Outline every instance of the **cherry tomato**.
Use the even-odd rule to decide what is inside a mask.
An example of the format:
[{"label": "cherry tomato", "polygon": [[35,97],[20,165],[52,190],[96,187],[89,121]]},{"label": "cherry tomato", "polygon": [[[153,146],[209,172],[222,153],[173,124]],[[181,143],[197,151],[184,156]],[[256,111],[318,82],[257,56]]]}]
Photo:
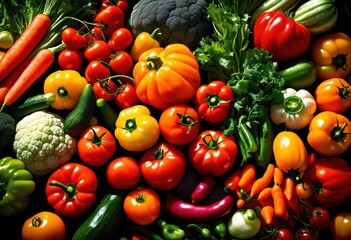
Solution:
[{"label": "cherry tomato", "polygon": [[64,240],[66,235],[66,227],[64,222],[60,216],[52,212],[44,211],[37,213],[25,221],[22,228],[22,240],[45,240],[49,239],[56,240]]},{"label": "cherry tomato", "polygon": [[294,238],[293,234],[289,228],[281,227],[283,228],[280,228],[274,231],[272,238],[272,239],[277,240],[294,240]]},{"label": "cherry tomato", "polygon": [[124,157],[119,157],[111,161],[108,165],[106,171],[106,176],[108,184],[113,188],[121,190],[129,189],[137,186],[141,178],[140,167],[139,169],[139,164],[134,158],[126,156],[122,156]]},{"label": "cherry tomato", "polygon": [[316,207],[313,211],[311,216],[310,219],[310,224],[314,227],[319,228],[317,229],[323,230],[329,227],[331,221],[331,217],[329,212],[326,208],[322,207]]},{"label": "cherry tomato", "polygon": [[133,40],[133,36],[130,30],[126,28],[118,28],[113,34],[109,40],[108,43],[110,47],[113,52],[124,51],[130,46]]},{"label": "cherry tomato", "polygon": [[88,41],[94,41],[99,40],[106,41],[106,33],[102,28],[102,24],[101,26],[97,26],[93,27],[90,31],[90,33],[87,38]]},{"label": "cherry tomato", "polygon": [[98,60],[93,60],[95,61],[91,61],[87,66],[85,70],[85,77],[88,83],[93,84],[97,81],[100,80],[105,79],[111,76],[111,72],[108,66],[102,62]]},{"label": "cherry tomato", "polygon": [[114,32],[118,29],[125,26],[124,25],[125,23],[124,14],[120,7],[112,5],[111,5],[106,8],[98,12],[95,16],[93,20],[96,23],[101,23],[105,25],[106,29],[105,28],[106,32],[107,39],[111,37]]},{"label": "cherry tomato", "polygon": [[135,223],[141,225],[147,225],[152,223],[159,217],[161,209],[161,202],[159,197],[157,193],[153,189],[149,188],[138,188],[128,193],[124,200],[123,208],[128,218]]},{"label": "cherry tomato", "polygon": [[85,46],[87,41],[86,37],[82,35],[75,29],[71,27],[67,27],[62,31],[61,36],[62,40],[67,47],[68,48],[77,50],[81,49]]},{"label": "cherry tomato", "polygon": [[112,70],[112,72],[118,75],[129,75],[129,74],[131,71],[133,66],[133,62],[131,57],[130,54],[124,51],[120,51],[113,54],[111,56],[111,60],[110,58],[109,64]]},{"label": "cherry tomato", "polygon": [[132,84],[126,83],[124,84],[122,84],[117,91],[117,94],[115,98],[115,102],[120,109],[123,109],[137,105],[139,103],[139,99],[137,96],[135,88]]},{"label": "cherry tomato", "polygon": [[102,10],[106,8],[110,5],[115,5],[119,7],[120,7],[124,14],[126,14],[129,8],[129,4],[127,0],[103,0],[100,8]]},{"label": "cherry tomato", "polygon": [[348,212],[344,211],[338,213],[334,216],[333,217],[331,221],[330,228],[332,235],[334,240],[347,240],[351,239],[351,212]]},{"label": "cherry tomato", "polygon": [[296,185],[296,190],[297,196],[301,199],[307,199],[311,197],[313,191],[311,186],[309,186],[311,185],[305,182],[301,182],[297,184]]},{"label": "cherry tomato", "polygon": [[80,50],[77,50],[66,48],[59,53],[58,58],[58,62],[60,66],[63,70],[74,70],[79,71],[81,68],[83,64],[83,55]]},{"label": "cherry tomato", "polygon": [[296,240],[318,240],[318,236],[316,235],[312,232],[306,228],[301,228],[297,230],[294,235],[295,239]]},{"label": "cherry tomato", "polygon": [[174,188],[179,184],[183,177],[185,173],[186,167],[186,159],[182,151],[176,147],[166,142],[161,142],[156,146],[148,150],[142,155],[139,163],[142,175],[144,180],[152,187],[159,190],[170,190]]},{"label": "cherry tomato", "polygon": [[108,63],[110,59],[111,54],[111,50],[107,42],[100,40],[93,40],[95,41],[90,41],[87,47],[84,48],[83,53],[85,59],[89,62],[96,60],[102,60]]},{"label": "cherry tomato", "polygon": [[77,147],[78,153],[81,160],[90,166],[102,166],[115,154],[116,150],[116,141],[113,134],[103,126],[99,126],[95,125],[97,126],[92,126],[87,129],[80,137]]},{"label": "cherry tomato", "polygon": [[175,104],[163,110],[160,116],[159,121],[160,131],[163,137],[170,143],[178,146],[185,145],[189,143],[196,138],[200,128],[200,117],[196,110],[188,105],[182,104]]},{"label": "cherry tomato", "polygon": [[93,90],[95,95],[97,99],[102,98],[106,101],[112,101],[115,99],[116,93],[118,88],[116,84],[112,81],[106,80],[108,81],[96,81],[93,85]]}]

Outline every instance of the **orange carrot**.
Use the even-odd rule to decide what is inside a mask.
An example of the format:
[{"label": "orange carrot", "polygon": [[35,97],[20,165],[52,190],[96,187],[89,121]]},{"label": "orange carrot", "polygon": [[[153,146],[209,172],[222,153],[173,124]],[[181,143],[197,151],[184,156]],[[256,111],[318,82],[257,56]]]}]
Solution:
[{"label": "orange carrot", "polygon": [[272,187],[272,189],[271,193],[272,193],[273,204],[275,215],[276,216],[281,218],[286,217],[286,215],[288,212],[287,205],[286,207],[285,197],[282,189],[280,185],[276,184]]},{"label": "orange carrot", "polygon": [[257,198],[260,201],[262,201],[270,197],[271,196],[271,192],[272,188],[271,187],[267,187],[262,190],[260,192]]},{"label": "orange carrot", "polygon": [[274,176],[273,178],[274,184],[281,185],[282,185],[284,178],[284,174],[282,170],[280,168],[276,167],[275,166],[274,172]]},{"label": "orange carrot", "polygon": [[252,184],[253,179],[255,179],[256,175],[256,171],[254,165],[252,164],[247,164],[243,170],[242,173],[241,177],[239,181],[238,186],[240,188],[246,188],[251,182]]},{"label": "orange carrot", "polygon": [[275,213],[274,207],[270,205],[265,205],[267,206],[262,207],[260,211],[260,214],[262,219],[265,223],[266,224],[268,225],[272,223],[273,219],[274,219]]},{"label": "orange carrot", "polygon": [[65,45],[60,45],[53,48],[40,50],[31,61],[29,65],[25,69],[20,76],[16,81],[12,87],[10,88],[5,97],[0,111],[6,106],[10,105],[23,95],[25,92],[27,90],[49,69],[55,60],[54,55],[55,51],[62,49]]},{"label": "orange carrot", "polygon": [[51,20],[49,16],[45,14],[41,13],[36,15],[28,26],[25,30],[15,42],[6,52],[4,56],[2,57],[0,67],[0,82],[2,81],[29,55],[40,42],[48,31],[51,24]]},{"label": "orange carrot", "polygon": [[275,168],[273,164],[269,164],[267,167],[267,168],[262,177],[256,180],[253,185],[251,189],[250,196],[252,197],[256,197],[259,193],[262,190],[268,186],[271,182],[273,178],[274,174],[274,170]]},{"label": "orange carrot", "polygon": [[224,184],[224,190],[227,192],[234,192],[237,187],[241,177],[242,171],[239,167],[237,170],[236,170],[232,173],[229,176],[226,180]]},{"label": "orange carrot", "polygon": [[284,190],[284,194],[287,200],[291,200],[293,193],[295,190],[295,183],[293,179],[289,177],[287,177],[286,179],[285,177]]},{"label": "orange carrot", "polygon": [[237,200],[237,208],[241,208],[245,205],[245,201],[243,199],[239,198]]}]

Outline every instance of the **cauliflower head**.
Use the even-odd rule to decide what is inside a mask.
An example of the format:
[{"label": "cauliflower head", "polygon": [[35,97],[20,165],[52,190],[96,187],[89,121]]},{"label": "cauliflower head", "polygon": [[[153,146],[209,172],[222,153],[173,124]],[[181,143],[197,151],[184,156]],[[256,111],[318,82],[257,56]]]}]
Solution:
[{"label": "cauliflower head", "polygon": [[17,158],[22,160],[26,165],[27,170],[36,176],[45,175],[58,168],[69,161],[76,152],[77,140],[64,132],[63,127],[64,127],[63,120],[60,116],[50,112],[42,111],[37,111],[25,117],[16,124],[16,131],[13,144],[13,149]]}]

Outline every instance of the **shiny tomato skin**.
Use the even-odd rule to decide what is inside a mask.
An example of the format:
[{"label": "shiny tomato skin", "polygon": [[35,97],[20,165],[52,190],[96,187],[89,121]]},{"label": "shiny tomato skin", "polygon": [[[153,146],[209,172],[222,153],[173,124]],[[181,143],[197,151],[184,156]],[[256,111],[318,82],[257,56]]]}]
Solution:
[{"label": "shiny tomato skin", "polygon": [[331,217],[329,212],[326,208],[322,207],[316,207],[312,212],[312,214],[310,218],[310,223],[312,226],[317,228],[321,230],[327,229],[329,226],[331,221]]},{"label": "shiny tomato skin", "polygon": [[112,188],[120,190],[124,190],[132,188],[137,186],[141,178],[140,167],[139,169],[139,164],[134,158],[126,156],[122,156],[112,160],[108,165],[106,169],[106,178],[108,183]]},{"label": "shiny tomato skin", "polygon": [[105,127],[96,125],[97,126],[92,126],[87,129],[80,137],[78,142],[77,149],[80,159],[85,163],[90,166],[102,166],[115,154],[116,150],[116,141],[113,134],[108,130]]},{"label": "shiny tomato skin", "polygon": [[111,76],[111,72],[108,66],[106,65],[102,62],[98,60],[93,60],[86,66],[85,71],[85,77],[88,83],[93,84],[97,81],[100,80],[105,79]]},{"label": "shiny tomato skin", "polygon": [[48,239],[53,240],[64,240],[66,236],[66,227],[64,222],[60,216],[55,213],[47,211],[43,211],[35,214],[24,222],[22,229],[22,240],[46,240]]},{"label": "shiny tomato skin", "polygon": [[318,240],[318,236],[316,235],[315,235],[306,228],[301,228],[297,230],[294,235],[295,239],[296,240]]},{"label": "shiny tomato skin", "polygon": [[131,57],[130,54],[124,51],[119,51],[111,55],[111,58],[109,62],[110,67],[113,73],[117,75],[129,75],[131,71],[133,66],[133,62]]},{"label": "shiny tomato skin", "polygon": [[154,222],[159,216],[161,212],[161,201],[156,191],[151,188],[145,188],[141,187],[136,189],[129,192],[125,198],[123,205],[124,211],[129,219],[135,223],[141,225],[148,225]]},{"label": "shiny tomato skin", "polygon": [[293,234],[289,228],[285,228],[284,227],[277,229],[273,234],[273,239],[278,240],[294,240],[294,238]]},{"label": "shiny tomato skin", "polygon": [[194,139],[195,139],[200,129],[200,116],[194,108],[189,105],[183,104],[175,104],[168,107],[162,111],[159,120],[160,131],[162,135],[166,140],[168,142],[177,146],[181,146],[185,145],[189,143]]},{"label": "shiny tomato skin", "polygon": [[112,101],[115,99],[115,95],[118,88],[114,82],[112,81],[105,81],[99,82],[101,81],[96,81],[93,85],[93,90],[95,95],[97,99],[102,98],[106,101]]},{"label": "shiny tomato skin", "polygon": [[186,169],[186,159],[182,151],[176,147],[166,142],[162,142],[157,145],[151,149],[147,150],[141,157],[140,161],[140,165],[141,173],[143,178],[152,188],[160,190],[170,190],[174,188],[179,184],[183,177],[185,173]]},{"label": "shiny tomato skin", "polygon": [[334,240],[347,240],[351,239],[351,212],[343,211],[335,214],[331,220],[330,229]]},{"label": "shiny tomato skin", "polygon": [[136,105],[139,103],[139,99],[136,93],[135,87],[131,84],[127,83],[123,84],[122,85],[122,86],[118,88],[117,93],[115,98],[115,102],[120,109],[125,109]]},{"label": "shiny tomato skin", "polygon": [[87,47],[85,47],[83,51],[83,55],[86,61],[90,62],[96,60],[102,60],[105,62],[109,62],[111,54],[111,50],[110,47],[107,42],[106,42],[102,40],[93,40],[95,41],[90,41]]},{"label": "shiny tomato skin", "polygon": [[108,43],[112,51],[112,52],[125,51],[131,44],[133,40],[133,36],[130,30],[126,28],[122,27],[124,28],[120,28],[115,31],[109,40]]},{"label": "shiny tomato skin", "polygon": [[100,11],[94,16],[93,21],[95,23],[103,23],[105,26],[106,36],[108,40],[116,30],[122,27],[124,27],[125,23],[124,14],[121,8],[117,6],[113,5],[110,5],[104,9]]},{"label": "shiny tomato skin", "polygon": [[79,71],[81,68],[83,64],[83,55],[80,50],[77,50],[66,48],[59,53],[58,58],[58,62],[60,67],[64,70],[72,70]]},{"label": "shiny tomato skin", "polygon": [[309,199],[311,197],[313,190],[309,183],[303,182],[299,182],[301,183],[297,183],[295,187],[296,189],[296,193],[300,199]]},{"label": "shiny tomato skin", "polygon": [[115,1],[116,2],[115,4],[116,6],[120,7],[124,14],[126,14],[129,8],[129,4],[127,0],[118,0],[117,3],[116,1],[104,0],[103,0],[100,8],[102,10],[106,8],[110,5],[113,5]]},{"label": "shiny tomato skin", "polygon": [[82,35],[75,29],[71,27],[68,27],[64,29],[61,34],[61,38],[63,42],[67,47],[67,48],[77,50],[81,49],[86,45],[87,41],[86,37]]}]

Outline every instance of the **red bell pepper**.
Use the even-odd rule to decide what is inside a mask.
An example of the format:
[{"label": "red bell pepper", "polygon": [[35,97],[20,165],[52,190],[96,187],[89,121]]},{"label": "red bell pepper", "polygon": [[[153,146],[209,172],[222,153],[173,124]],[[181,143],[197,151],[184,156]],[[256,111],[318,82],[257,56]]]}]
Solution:
[{"label": "red bell pepper", "polygon": [[294,19],[287,17],[284,12],[275,10],[262,13],[256,20],[254,26],[254,43],[256,48],[263,49],[271,53],[275,61],[281,62],[297,58],[307,52],[311,44],[311,33],[304,25],[296,23]]},{"label": "red bell pepper", "polygon": [[76,163],[69,163],[64,165],[51,174],[47,182],[46,189],[46,195],[49,205],[60,215],[67,217],[75,217],[87,211],[94,203],[96,199],[96,191],[98,184],[97,177],[93,170],[83,165]]},{"label": "red bell pepper", "polygon": [[234,99],[234,93],[232,89],[224,82],[219,80],[215,80],[207,85],[203,85],[198,88],[196,95],[195,102],[195,106],[200,116],[207,122],[212,124],[216,124],[220,123],[226,119],[230,112],[233,99]]},{"label": "red bell pepper", "polygon": [[331,207],[339,205],[351,199],[351,168],[348,164],[343,158],[337,157],[323,157],[315,160],[306,170],[303,177],[303,181],[311,185],[314,191],[311,197],[314,202],[318,205],[326,207]]}]

